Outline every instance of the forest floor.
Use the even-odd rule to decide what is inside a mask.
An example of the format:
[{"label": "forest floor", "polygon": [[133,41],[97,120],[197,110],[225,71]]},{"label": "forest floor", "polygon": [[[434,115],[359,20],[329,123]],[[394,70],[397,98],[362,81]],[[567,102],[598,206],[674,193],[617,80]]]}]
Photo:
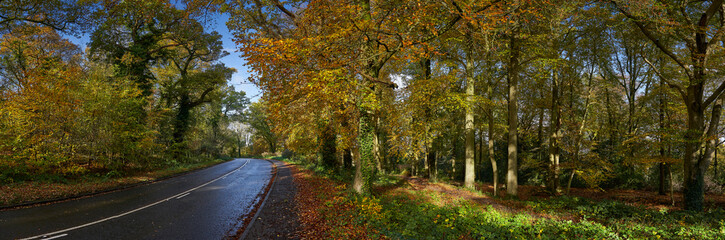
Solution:
[{"label": "forest floor", "polygon": [[[433,183],[426,179],[414,177],[404,178],[414,189],[424,191],[433,191],[445,194],[453,198],[462,198],[485,204],[490,204],[500,210],[525,210],[526,208],[520,203],[523,201],[534,201],[552,198],[552,196],[544,187],[523,185],[519,186],[518,191],[518,200],[506,199],[506,189],[500,188],[498,193],[502,197],[493,197],[493,185],[486,183],[477,183],[475,188],[479,191],[474,192],[463,189],[461,182],[447,183],[443,183],[439,182]],[[674,192],[674,199],[669,194],[665,195],[659,195],[656,191],[620,189],[600,189],[572,188],[569,194],[572,197],[578,197],[596,201],[608,200],[621,202],[626,204],[658,210],[666,209],[671,210],[683,210],[683,197],[681,192]],[[705,197],[705,209],[725,209],[725,194],[707,194]]]},{"label": "forest floor", "polygon": [[493,197],[491,184],[478,184],[477,191],[468,190],[455,183],[430,182],[421,178],[396,176],[383,176],[375,183],[371,194],[361,195],[352,193],[347,181],[326,170],[313,166],[296,165],[291,168],[298,191],[295,196],[296,210],[300,226],[292,237],[298,239],[538,239],[725,239],[725,197],[721,195],[707,195],[707,211],[696,213],[681,210],[681,195],[675,194],[676,206],[671,206],[670,196],[660,196],[655,192],[631,190],[618,190],[572,189],[570,196],[551,196],[538,186],[519,186],[519,198]]},{"label": "forest floor", "polygon": [[59,179],[44,181],[26,181],[0,185],[0,209],[18,206],[22,206],[83,196],[101,192],[109,191],[151,182],[163,179],[224,162],[224,160],[218,159],[214,160],[190,164],[186,164],[155,170],[150,170],[132,171],[123,176],[112,175],[96,176],[91,175],[78,177],[70,179]]}]

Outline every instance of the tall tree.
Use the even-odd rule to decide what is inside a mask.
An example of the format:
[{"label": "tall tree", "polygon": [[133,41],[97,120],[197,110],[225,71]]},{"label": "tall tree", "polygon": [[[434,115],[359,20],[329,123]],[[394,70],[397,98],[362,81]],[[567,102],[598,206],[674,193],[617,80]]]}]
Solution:
[{"label": "tall tree", "polygon": [[[675,2],[662,4],[654,1],[637,2],[629,1],[618,1],[612,0],[612,4],[623,14],[632,21],[643,34],[663,53],[680,66],[682,74],[686,76],[687,81],[679,82],[664,78],[668,85],[678,91],[687,110],[687,130],[684,135],[685,145],[685,151],[683,161],[684,173],[683,196],[686,210],[702,211],[704,200],[704,176],[707,168],[713,156],[717,139],[713,138],[718,130],[722,108],[718,100],[725,89],[725,82],[718,83],[715,72],[710,71],[712,63],[711,58],[718,50],[716,46],[722,43],[725,27],[723,13],[723,1],[719,0],[699,2]],[[710,118],[708,123],[705,114],[710,109]],[[661,39],[671,39],[673,44],[669,44]]]},{"label": "tall tree", "polygon": [[236,70],[227,67],[217,61],[228,54],[222,48],[221,35],[215,32],[205,33],[202,25],[196,22],[190,21],[183,25],[186,31],[181,31],[170,36],[167,45],[175,45],[168,49],[169,65],[161,65],[165,73],[161,82],[164,87],[164,95],[171,100],[176,108],[173,137],[175,143],[179,144],[183,142],[185,134],[189,127],[191,110],[203,104],[211,102],[213,98],[221,98],[221,88]]}]

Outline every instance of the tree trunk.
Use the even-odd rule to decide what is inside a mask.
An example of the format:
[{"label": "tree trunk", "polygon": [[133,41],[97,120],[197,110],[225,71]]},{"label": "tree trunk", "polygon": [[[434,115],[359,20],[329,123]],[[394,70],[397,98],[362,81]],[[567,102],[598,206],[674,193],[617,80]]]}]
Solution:
[{"label": "tree trunk", "polygon": [[[594,68],[592,68],[589,74],[588,82],[587,87],[587,93],[584,108],[584,114],[581,121],[577,134],[575,137],[575,146],[573,160],[576,164],[581,164],[581,147],[589,111],[590,101],[592,93],[592,89],[593,77]],[[570,192],[570,190],[572,181],[577,168],[575,166],[572,170],[568,183],[566,192],[567,196]]]},{"label": "tree trunk", "polygon": [[[427,144],[426,142],[426,148],[425,150],[423,160],[422,158],[423,164],[424,172],[423,174],[425,178],[430,178],[430,172],[428,160],[429,160],[427,156],[428,155],[427,150],[428,152]],[[416,163],[417,164],[418,164],[417,160]]]},{"label": "tree trunk", "polygon": [[344,149],[343,161],[343,165],[345,169],[351,169],[352,167],[353,158],[352,156],[352,152],[349,147]]},{"label": "tree trunk", "polygon": [[572,181],[576,172],[576,169],[572,169],[569,177],[568,182],[566,189],[566,195],[569,195],[570,193],[570,192]]},{"label": "tree trunk", "polygon": [[[383,159],[382,158],[380,138],[379,135],[380,135],[379,130],[380,122],[379,118],[376,113],[374,124],[375,128],[374,127],[373,138],[373,150],[375,163],[376,171],[379,172],[384,173],[382,166]],[[376,99],[380,99],[379,97]]]},{"label": "tree trunk", "polygon": [[[426,124],[428,124],[428,127],[426,127],[426,151],[425,162],[426,174],[431,180],[436,181],[437,179],[437,172],[436,153],[434,147],[434,143],[435,139],[430,135],[431,129],[430,125],[433,119],[431,112],[431,108],[426,105],[424,111]],[[431,58],[426,58],[421,62],[421,66],[423,69],[423,77],[426,81],[430,79],[432,71],[431,66]]]},{"label": "tree trunk", "polygon": [[518,122],[517,89],[519,69],[519,50],[518,43],[515,32],[510,37],[510,42],[511,52],[508,73],[508,88],[509,92],[508,97],[508,155],[507,183],[506,187],[508,195],[517,196],[518,183],[517,172],[518,168],[517,163],[517,132]]},{"label": "tree trunk", "polygon": [[272,140],[268,140],[269,149],[270,153],[275,153],[276,151],[276,142]]},{"label": "tree trunk", "polygon": [[436,165],[437,167],[436,158],[436,154],[433,143],[434,140],[430,140],[427,144],[427,149],[426,162],[428,165],[427,172],[428,170],[428,175],[431,180],[436,181],[437,179],[437,174]]},{"label": "tree trunk", "polygon": [[[661,195],[666,195],[666,164],[662,162],[660,162],[659,165],[659,181],[658,194]],[[659,151],[662,152],[662,150]]]},{"label": "tree trunk", "polygon": [[336,145],[337,141],[336,134],[332,126],[332,123],[328,121],[329,122],[321,123],[323,124],[319,138],[320,145],[318,150],[320,155],[321,160],[323,165],[329,169],[337,169],[338,166],[337,163]]},{"label": "tree trunk", "polygon": [[175,122],[173,137],[174,139],[174,143],[179,144],[184,141],[184,136],[188,128],[190,117],[190,112],[192,107],[189,98],[184,93],[181,98],[178,111],[176,115]]},{"label": "tree trunk", "polygon": [[466,94],[465,117],[465,169],[464,184],[466,188],[475,189],[475,164],[474,160],[475,148],[474,115],[473,114],[474,108],[473,108],[475,89],[473,78],[473,60],[470,51],[467,55],[466,68]]},{"label": "tree trunk", "polygon": [[[665,150],[664,141],[663,136],[664,138],[665,124],[665,96],[664,92],[665,90],[664,85],[664,81],[660,80],[660,89],[663,93],[660,94],[659,99],[659,126],[661,134],[659,140],[660,145],[659,149],[659,153],[662,161],[665,159]],[[659,165],[659,182],[658,195],[666,195],[666,163],[660,162]]]},{"label": "tree trunk", "polygon": [[[499,175],[497,167],[497,164],[494,153],[494,125],[493,110],[493,106],[490,106],[488,110],[489,112],[488,117],[489,115],[488,124],[488,156],[492,167],[493,183],[493,195],[497,197],[498,189]],[[493,90],[492,89],[492,84],[489,79],[489,84],[488,88],[489,98],[491,98]]]},{"label": "tree trunk", "polygon": [[[543,163],[547,162],[546,161],[545,144],[543,127],[545,108],[538,109],[539,110],[537,134],[537,142],[538,150],[536,150],[536,156],[537,160]],[[545,97],[542,89],[539,96],[541,99],[545,99]]]},{"label": "tree trunk", "polygon": [[683,194],[685,209],[695,211],[702,211],[704,200],[704,170],[702,165],[705,155],[701,154],[701,141],[700,137],[703,136],[705,116],[704,115],[705,110],[702,105],[702,101],[695,96],[702,96],[702,85],[693,84],[687,88],[688,93],[685,99],[688,113],[687,126],[687,130],[685,134],[685,153],[683,161],[684,172],[683,187]]},{"label": "tree trunk", "polygon": [[[675,200],[674,196],[673,175],[671,170],[672,169],[668,169],[669,175],[670,188],[670,192],[671,206],[675,206]],[[669,168],[669,164],[668,163],[668,168]]]},{"label": "tree trunk", "polygon": [[550,123],[549,158],[549,191],[554,194],[558,192],[560,183],[559,177],[560,173],[560,168],[559,164],[560,160],[560,150],[559,141],[561,134],[561,117],[559,93],[560,93],[559,80],[556,71],[552,71],[552,90],[551,115]]},{"label": "tree trunk", "polygon": [[[713,178],[716,183],[719,183],[718,174],[718,153],[719,145],[718,143],[715,147],[715,149],[713,161],[713,167],[714,171]],[[717,137],[715,138],[719,140],[719,137]]]},{"label": "tree trunk", "polygon": [[371,119],[370,114],[364,111],[361,111],[360,115],[358,135],[358,144],[359,142],[358,153],[354,155],[356,172],[353,184],[353,189],[358,193],[368,193],[372,185],[375,175],[374,136],[375,135],[373,127],[374,123]]}]

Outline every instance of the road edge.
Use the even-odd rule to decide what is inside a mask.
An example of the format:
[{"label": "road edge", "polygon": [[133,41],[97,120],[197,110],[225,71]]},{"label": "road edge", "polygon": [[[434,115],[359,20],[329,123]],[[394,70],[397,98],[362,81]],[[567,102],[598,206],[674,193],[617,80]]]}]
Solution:
[{"label": "road edge", "polygon": [[252,210],[254,213],[248,224],[240,226],[242,227],[236,230],[237,235],[241,230],[242,234],[238,235],[232,237],[232,239],[245,239],[249,233],[251,228],[261,213],[263,208],[267,201],[272,190],[276,184],[277,180],[278,171],[277,164],[273,160],[267,159],[258,159],[261,160],[265,160],[271,163],[273,167],[273,175],[268,186],[263,193],[264,197],[260,203],[258,203],[256,207]]}]

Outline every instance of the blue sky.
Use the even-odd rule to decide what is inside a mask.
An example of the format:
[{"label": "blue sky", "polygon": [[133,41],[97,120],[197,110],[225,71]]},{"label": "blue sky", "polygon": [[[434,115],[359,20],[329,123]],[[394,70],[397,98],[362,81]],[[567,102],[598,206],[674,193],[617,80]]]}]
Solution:
[{"label": "blue sky", "polygon": [[[261,90],[247,80],[250,75],[249,70],[245,65],[245,61],[240,57],[240,53],[236,52],[237,47],[236,46],[232,39],[232,35],[227,28],[225,24],[228,18],[227,14],[221,15],[217,13],[213,20],[206,27],[206,32],[217,31],[222,35],[223,45],[224,49],[231,54],[219,60],[227,66],[235,68],[238,71],[233,75],[231,80],[228,84],[233,85],[237,91],[241,90],[246,92],[247,97],[255,103],[261,96]],[[74,43],[80,46],[81,49],[85,49],[89,41],[90,32],[78,38],[68,35],[64,36]]]}]

